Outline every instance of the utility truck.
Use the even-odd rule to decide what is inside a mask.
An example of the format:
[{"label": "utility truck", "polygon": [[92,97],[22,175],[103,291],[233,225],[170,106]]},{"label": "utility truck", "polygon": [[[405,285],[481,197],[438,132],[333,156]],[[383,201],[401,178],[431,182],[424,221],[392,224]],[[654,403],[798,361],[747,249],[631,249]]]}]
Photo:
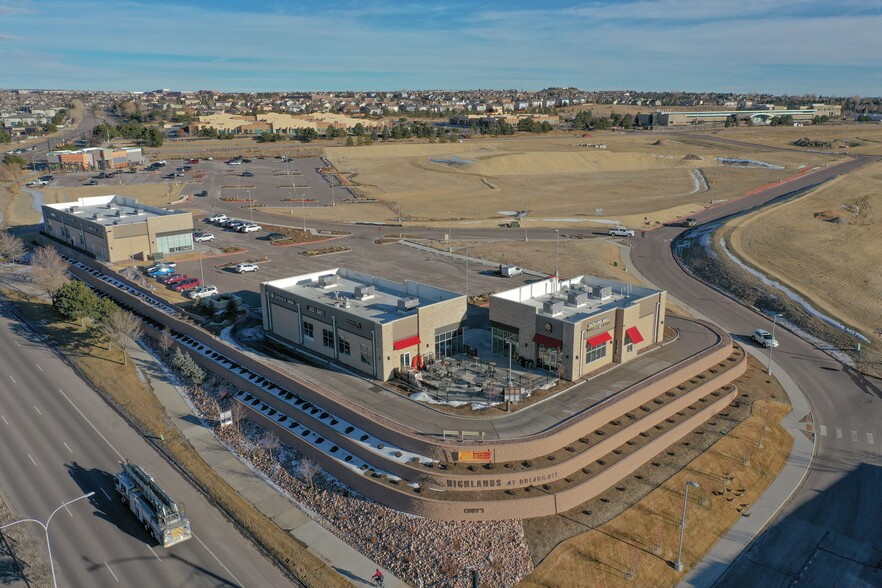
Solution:
[{"label": "utility truck", "polygon": [[183,514],[183,506],[176,503],[157,485],[153,477],[140,467],[127,460],[122,465],[122,471],[116,475],[116,489],[123,503],[127,505],[152,536],[165,548],[187,540],[191,538],[190,522]]}]

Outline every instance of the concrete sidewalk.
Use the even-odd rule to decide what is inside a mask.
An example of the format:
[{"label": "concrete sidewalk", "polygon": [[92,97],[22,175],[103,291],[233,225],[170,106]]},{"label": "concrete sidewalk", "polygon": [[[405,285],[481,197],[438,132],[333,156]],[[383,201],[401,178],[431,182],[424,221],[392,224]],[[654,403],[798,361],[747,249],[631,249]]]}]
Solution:
[{"label": "concrete sidewalk", "polygon": [[[316,522],[262,479],[227,450],[201,422],[159,365],[149,353],[140,347],[135,347],[130,352],[131,359],[149,382],[173,424],[178,428],[206,463],[244,497],[272,521],[304,545],[315,555],[324,561],[355,586],[372,586],[371,577],[380,566],[363,555]],[[384,569],[385,585],[392,588],[408,586]]]}]

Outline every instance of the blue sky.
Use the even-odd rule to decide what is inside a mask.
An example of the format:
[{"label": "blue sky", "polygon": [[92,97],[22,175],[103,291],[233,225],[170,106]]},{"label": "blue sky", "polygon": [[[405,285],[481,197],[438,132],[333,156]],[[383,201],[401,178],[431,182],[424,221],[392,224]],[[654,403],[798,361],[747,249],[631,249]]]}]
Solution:
[{"label": "blue sky", "polygon": [[881,95],[882,87],[882,0],[600,0],[589,2],[506,0],[449,1],[369,0],[354,1],[218,0],[139,1],[121,0],[0,0],[0,87],[123,90],[167,88],[183,90],[259,91],[282,90],[514,89],[535,90],[553,86],[574,86],[588,90],[616,89],[757,92],[785,94]]}]

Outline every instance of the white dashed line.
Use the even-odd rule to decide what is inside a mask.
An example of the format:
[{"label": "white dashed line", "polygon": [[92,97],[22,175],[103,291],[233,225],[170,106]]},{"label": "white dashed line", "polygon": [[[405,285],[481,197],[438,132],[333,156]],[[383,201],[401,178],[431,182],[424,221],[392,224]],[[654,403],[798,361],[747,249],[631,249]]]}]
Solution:
[{"label": "white dashed line", "polygon": [[118,578],[110,567],[106,561],[104,561],[105,566],[116,581],[116,582],[120,582]]},{"label": "white dashed line", "polygon": [[206,550],[217,562],[229,575],[233,580],[236,584],[243,585],[235,576],[224,564],[208,547],[194,532],[192,535]]},{"label": "white dashed line", "polygon": [[70,453],[73,454],[73,452],[71,448],[70,448],[66,442],[63,442],[63,444]]},{"label": "white dashed line", "polygon": [[819,433],[821,434],[819,435],[826,437],[827,435],[827,429],[826,425],[821,425],[819,426],[820,430]]},{"label": "white dashed line", "polygon": [[80,410],[62,390],[58,389],[59,392],[77,412],[91,427],[122,461],[123,457],[122,454],[110,443],[98,429]]},{"label": "white dashed line", "polygon": [[43,372],[43,370],[39,364],[35,364],[36,368],[41,372]]},{"label": "white dashed line", "polygon": [[111,498],[103,488],[101,488],[101,491],[109,501],[112,500]]},{"label": "white dashed line", "polygon": [[8,425],[10,424],[8,422],[3,415],[0,415],[0,419],[2,419],[5,424]]},{"label": "white dashed line", "polygon": [[838,427],[837,426],[835,430],[836,432],[836,438],[838,439],[842,439],[843,437],[842,433],[842,429]]},{"label": "white dashed line", "polygon": [[151,552],[156,558],[156,559],[161,561],[161,559],[151,546],[147,546],[148,548]]},{"label": "white dashed line", "polygon": [[27,454],[29,458],[32,462],[35,467],[37,464],[33,457],[29,454]]},{"label": "white dashed line", "polygon": [[42,415],[42,413],[36,405],[33,405],[33,407],[38,414]]},{"label": "white dashed line", "polygon": [[851,430],[851,437],[853,442],[858,442],[858,435],[857,431],[853,430]]},{"label": "white dashed line", "polygon": [[866,433],[867,439],[868,444],[874,444],[873,434],[871,433]]},{"label": "white dashed line", "polygon": [[9,377],[14,384],[17,384],[16,380],[10,375]]},{"label": "white dashed line", "polygon": [[20,343],[18,341],[14,341],[17,346],[20,347],[21,347]]}]

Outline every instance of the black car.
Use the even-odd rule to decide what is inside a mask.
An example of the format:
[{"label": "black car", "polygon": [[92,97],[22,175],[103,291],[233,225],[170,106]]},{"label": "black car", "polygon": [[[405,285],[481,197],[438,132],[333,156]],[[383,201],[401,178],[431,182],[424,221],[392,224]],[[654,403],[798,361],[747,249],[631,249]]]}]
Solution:
[{"label": "black car", "polygon": [[241,159],[241,160],[243,164],[247,164],[252,163],[252,160],[250,159]]},{"label": "black car", "polygon": [[207,197],[208,195],[208,191],[203,190],[203,191],[196,193],[195,192],[195,196],[200,197]]}]

